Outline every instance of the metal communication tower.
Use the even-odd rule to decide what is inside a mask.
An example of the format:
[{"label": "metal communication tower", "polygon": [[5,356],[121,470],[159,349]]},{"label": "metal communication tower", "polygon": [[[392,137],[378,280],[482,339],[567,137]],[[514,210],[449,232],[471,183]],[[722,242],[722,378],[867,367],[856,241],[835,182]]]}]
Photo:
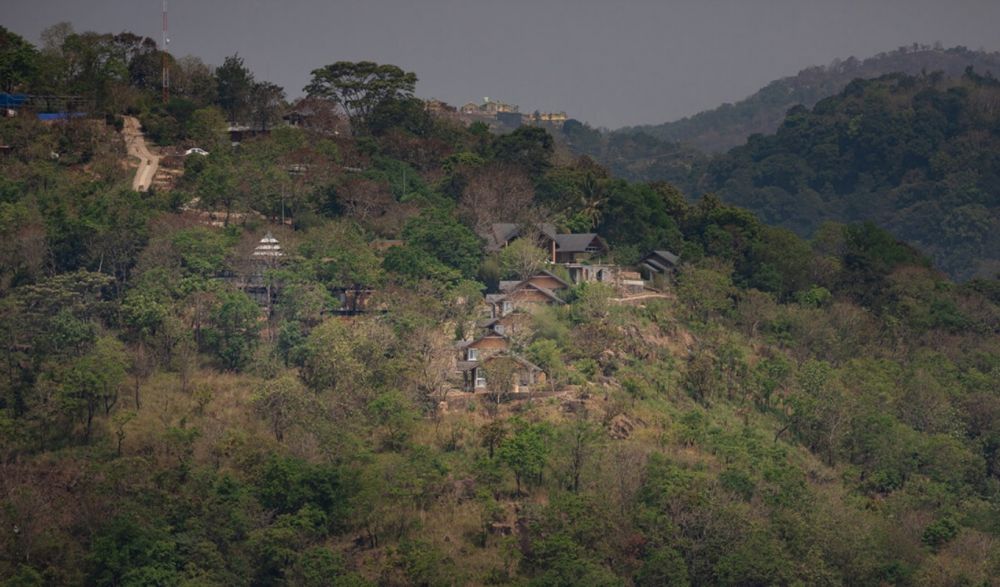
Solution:
[{"label": "metal communication tower", "polygon": [[165,105],[169,99],[169,93],[170,81],[167,50],[169,42],[168,27],[167,0],[163,0],[162,5],[162,44],[161,48],[162,64],[162,98]]}]

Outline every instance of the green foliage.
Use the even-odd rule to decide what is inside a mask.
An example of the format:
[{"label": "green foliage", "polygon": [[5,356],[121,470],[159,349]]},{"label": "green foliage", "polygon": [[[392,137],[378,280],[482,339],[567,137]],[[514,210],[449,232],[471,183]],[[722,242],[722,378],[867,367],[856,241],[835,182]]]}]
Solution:
[{"label": "green foliage", "polygon": [[172,245],[176,251],[182,266],[187,272],[204,277],[209,277],[221,270],[225,255],[230,242],[224,234],[204,228],[193,228],[176,232],[172,239]]},{"label": "green foliage", "polygon": [[254,81],[253,75],[245,65],[243,59],[237,54],[225,58],[223,64],[216,69],[215,74],[218,84],[217,88],[219,105],[226,112],[230,123],[235,124],[243,121],[247,113],[247,106]]},{"label": "green foliage", "polygon": [[526,549],[523,565],[535,573],[531,585],[555,585],[568,586],[575,585],[600,586],[622,585],[626,583],[608,568],[607,561],[613,554],[612,546],[608,542],[610,529],[610,520],[605,508],[593,498],[574,495],[560,494],[554,498],[551,504],[537,512],[529,527],[525,542]]},{"label": "green foliage", "polygon": [[294,424],[299,424],[308,417],[311,401],[299,380],[291,375],[284,375],[274,380],[265,382],[253,396],[252,401],[255,411],[263,418],[268,421],[277,441],[282,441],[287,430]]},{"label": "green foliage", "polygon": [[226,134],[227,124],[223,112],[213,106],[196,110],[192,113],[187,124],[187,136],[200,147],[210,152],[226,147],[227,138]]},{"label": "green foliage", "polygon": [[713,316],[723,314],[729,311],[733,304],[731,296],[733,292],[732,280],[723,268],[714,269],[686,266],[679,277],[677,291],[679,299],[691,309],[692,315],[704,321]]},{"label": "green foliage", "polygon": [[219,304],[211,316],[211,326],[206,332],[206,346],[213,351],[226,369],[237,370],[245,369],[252,357],[259,340],[259,323],[260,311],[256,303],[241,292],[224,292],[220,296]]},{"label": "green foliage", "polygon": [[415,418],[415,413],[410,403],[401,393],[389,391],[379,395],[368,404],[367,409],[371,415],[373,424],[383,429],[383,444],[390,449],[399,449],[404,446],[412,430]]},{"label": "green foliage", "polygon": [[942,518],[933,522],[926,527],[921,537],[921,542],[936,551],[941,548],[957,536],[960,527],[954,521],[949,518]]},{"label": "green foliage", "polygon": [[558,343],[550,339],[540,339],[531,343],[526,350],[528,356],[532,362],[542,368],[549,377],[556,381],[562,381],[566,376],[565,366]]},{"label": "green foliage", "polygon": [[380,130],[384,124],[388,102],[411,98],[418,78],[411,72],[405,72],[397,66],[386,64],[382,65],[367,61],[355,62],[339,61],[312,71],[312,80],[303,90],[311,97],[320,97],[328,99],[344,108],[351,119],[354,132],[359,133],[366,128],[373,114],[381,110],[376,118],[377,126]]},{"label": "green foliage", "polygon": [[424,249],[407,245],[400,247],[392,247],[386,254],[382,264],[384,269],[410,282],[415,282],[426,279],[441,283],[456,283],[462,278],[462,274],[457,270],[446,265],[431,253]]},{"label": "green foliage", "polygon": [[493,157],[498,161],[514,165],[524,170],[534,177],[539,176],[551,167],[550,159],[554,150],[554,141],[547,131],[541,127],[525,126],[505,135],[501,135],[494,139],[491,150]]},{"label": "green foliage", "polygon": [[456,270],[465,278],[471,279],[476,276],[482,253],[479,239],[466,227],[450,216],[437,212],[430,212],[408,222],[402,233],[408,247],[412,247],[432,256],[446,266]]},{"label": "green foliage", "polygon": [[517,491],[520,495],[522,479],[534,484],[539,482],[548,454],[547,438],[549,433],[548,427],[543,424],[530,424],[520,420],[514,420],[512,424],[512,433],[500,443],[497,453],[498,459],[508,467],[514,474],[517,486]]},{"label": "green foliage", "polygon": [[[856,79],[868,79],[900,72],[915,75],[926,73],[928,61],[934,61],[934,69],[946,72],[949,76],[960,76],[971,64],[976,70],[996,71],[998,60],[996,53],[969,50],[965,47],[943,48],[914,44],[865,59],[849,58],[835,60],[827,66],[814,66],[801,70],[795,75],[773,81],[751,96],[734,103],[730,103],[675,121],[653,126],[639,126],[616,132],[613,136],[644,133],[670,144],[677,142],[693,145],[707,152],[721,152],[743,144],[752,133],[772,132],[778,128],[790,110],[801,113],[803,106],[809,109],[824,99],[837,94]],[[642,179],[651,179],[656,176],[645,175]]]},{"label": "green foliage", "polygon": [[[910,77],[895,73],[875,80],[853,83],[838,96],[819,102],[811,112],[803,109],[791,112],[775,135],[755,138],[708,166],[706,189],[718,190],[726,200],[751,209],[769,223],[784,226],[802,234],[814,231],[823,220],[858,222],[872,220],[921,250],[956,278],[983,274],[998,248],[992,237],[998,232],[990,219],[998,215],[988,196],[995,187],[996,161],[967,149],[977,135],[996,122],[996,117],[974,105],[996,91],[989,81],[968,75],[940,85],[933,76]],[[872,252],[847,259],[860,264],[891,265],[914,259],[915,253],[881,239],[863,225],[852,230],[847,238],[855,247]]]},{"label": "green foliage", "polygon": [[[599,232],[618,246],[632,247],[640,256],[653,249],[679,250],[683,239],[676,220],[672,215],[667,200],[669,195],[655,189],[651,186],[639,184],[630,184],[619,180],[612,183],[609,189],[608,203],[604,212],[603,219],[598,228]],[[637,258],[621,260],[626,263],[635,262]]]},{"label": "green foliage", "polygon": [[357,575],[346,570],[344,562],[341,557],[328,549],[317,545],[303,552],[287,575],[289,582],[306,587],[362,587],[370,584]]},{"label": "green foliage", "polygon": [[498,259],[501,279],[514,279],[521,280],[526,279],[534,275],[544,268],[548,259],[546,252],[536,246],[527,239],[517,239],[499,252]]},{"label": "green foliage", "polygon": [[280,514],[294,514],[308,508],[315,508],[325,516],[324,525],[334,528],[346,522],[347,508],[347,501],[353,490],[343,471],[333,465],[313,465],[298,459],[281,457],[273,454],[256,472],[255,486],[257,496],[263,506]]},{"label": "green foliage", "polygon": [[112,520],[97,533],[88,560],[88,583],[96,585],[147,584],[171,584],[179,581],[182,562],[177,552],[177,545],[164,529],[139,523],[136,519],[130,516],[119,516]]},{"label": "green foliage", "polygon": [[687,568],[683,559],[678,552],[669,546],[665,546],[655,550],[645,559],[636,577],[636,585],[643,587],[649,587],[665,585],[675,585],[681,587],[689,585]]},{"label": "green foliage", "polygon": [[11,92],[18,88],[33,77],[37,66],[38,54],[34,47],[22,38],[4,27],[0,27],[0,91]]}]

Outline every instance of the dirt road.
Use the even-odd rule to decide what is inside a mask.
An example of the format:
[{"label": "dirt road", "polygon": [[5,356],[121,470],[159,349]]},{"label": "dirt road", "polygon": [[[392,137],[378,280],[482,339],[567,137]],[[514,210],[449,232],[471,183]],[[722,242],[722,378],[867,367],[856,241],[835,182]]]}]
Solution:
[{"label": "dirt road", "polygon": [[144,192],[148,190],[156,173],[159,163],[159,157],[152,154],[147,147],[142,133],[139,121],[135,117],[127,116],[124,119],[123,134],[129,155],[139,159],[139,165],[133,183],[133,190]]}]

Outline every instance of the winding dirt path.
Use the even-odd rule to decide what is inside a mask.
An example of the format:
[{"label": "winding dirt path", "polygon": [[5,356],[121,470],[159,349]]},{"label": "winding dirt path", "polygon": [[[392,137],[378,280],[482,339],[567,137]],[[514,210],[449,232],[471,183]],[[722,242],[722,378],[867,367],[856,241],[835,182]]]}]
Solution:
[{"label": "winding dirt path", "polygon": [[147,147],[142,133],[139,121],[135,117],[128,116],[124,117],[123,135],[129,155],[140,160],[133,183],[133,189],[142,192],[148,191],[159,164],[159,157],[151,153]]}]

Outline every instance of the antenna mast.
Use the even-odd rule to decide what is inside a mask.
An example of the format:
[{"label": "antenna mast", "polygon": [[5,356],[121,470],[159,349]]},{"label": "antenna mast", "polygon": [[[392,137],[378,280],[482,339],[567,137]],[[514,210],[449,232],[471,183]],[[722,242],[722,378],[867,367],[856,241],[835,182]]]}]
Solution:
[{"label": "antenna mast", "polygon": [[162,63],[162,98],[165,105],[169,99],[169,92],[170,82],[168,65],[167,48],[169,43],[168,28],[167,0],[163,0],[162,5],[162,45],[161,49]]}]

